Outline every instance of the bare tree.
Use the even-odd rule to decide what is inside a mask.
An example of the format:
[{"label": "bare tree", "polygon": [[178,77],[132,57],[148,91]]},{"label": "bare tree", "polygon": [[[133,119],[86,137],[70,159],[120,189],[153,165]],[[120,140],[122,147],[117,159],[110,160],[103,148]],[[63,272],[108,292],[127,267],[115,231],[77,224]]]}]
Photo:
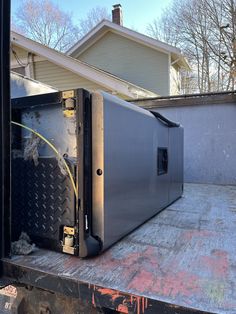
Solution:
[{"label": "bare tree", "polygon": [[111,15],[110,15],[105,7],[103,7],[97,6],[89,11],[84,19],[81,19],[79,22],[79,27],[80,33],[82,36],[85,35],[94,27],[100,22],[104,19],[110,20],[111,19]]},{"label": "bare tree", "polygon": [[212,58],[218,62],[218,73],[217,82],[218,86],[222,86],[226,89],[235,89],[236,61],[236,5],[235,0],[217,0],[213,1],[207,0],[207,9],[209,13],[209,19],[211,20],[213,28],[211,40],[207,43],[212,54]]},{"label": "bare tree", "polygon": [[178,33],[175,28],[175,24],[173,24],[173,9],[171,5],[169,8],[163,10],[163,12],[161,18],[154,19],[152,22],[147,25],[147,34],[154,38],[155,38],[170,44],[174,46],[178,46],[179,42],[179,38]]},{"label": "bare tree", "polygon": [[[236,58],[236,7],[235,0],[174,0],[172,4],[159,20],[156,20],[148,26],[147,32],[154,37],[165,41],[180,48],[188,58],[193,70],[193,74],[191,77],[191,86],[195,86],[192,92],[207,92],[211,91],[233,89],[235,88]],[[184,81],[189,83],[190,77],[186,77]],[[194,79],[197,84],[192,84]]]},{"label": "bare tree", "polygon": [[67,13],[63,11],[56,5],[52,1],[48,0],[23,0],[17,11],[13,20],[13,29],[15,28],[17,31],[36,41],[55,49],[61,51],[65,51],[80,37],[79,30],[77,26],[73,25],[72,21],[71,14]]}]

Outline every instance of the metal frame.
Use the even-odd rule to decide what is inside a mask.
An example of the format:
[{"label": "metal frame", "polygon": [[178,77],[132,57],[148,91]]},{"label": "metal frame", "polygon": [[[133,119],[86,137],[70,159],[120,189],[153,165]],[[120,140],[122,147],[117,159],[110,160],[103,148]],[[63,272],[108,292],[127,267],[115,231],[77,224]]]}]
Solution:
[{"label": "metal frame", "polygon": [[[0,86],[0,106],[1,128],[0,144],[1,150],[0,156],[1,160],[0,179],[1,177],[0,210],[0,226],[1,230],[0,235],[0,258],[1,258],[10,254],[10,210],[11,206],[10,197],[10,121],[11,117],[10,96],[10,0],[0,0]],[[0,263],[0,274],[1,276],[2,267]]]},{"label": "metal frame", "polygon": [[233,91],[228,91],[210,92],[202,93],[184,94],[167,96],[163,96],[146,98],[140,98],[129,100],[126,101],[130,102],[135,102],[153,100],[161,100],[182,99],[186,99],[194,97],[201,97],[223,95],[228,95],[230,94],[235,95],[236,91],[236,90],[231,90]]},{"label": "metal frame", "polygon": [[15,109],[20,109],[20,110],[31,107],[42,105],[42,106],[46,106],[60,103],[62,100],[62,98],[61,93],[57,92],[52,92],[54,93],[49,93],[33,96],[28,96],[17,98],[15,98],[11,100],[12,108]]},{"label": "metal frame", "polygon": [[124,292],[72,279],[53,275],[48,273],[37,270],[32,271],[30,268],[20,266],[11,262],[5,261],[4,266],[4,272],[7,277],[16,279],[14,286],[22,287],[22,285],[28,286],[28,290],[34,292],[36,287],[43,290],[41,291],[47,291],[79,300],[86,302],[96,308],[104,308],[117,311],[122,313],[153,314],[159,313],[172,314],[203,314],[212,313],[190,308],[172,304],[142,296]]}]

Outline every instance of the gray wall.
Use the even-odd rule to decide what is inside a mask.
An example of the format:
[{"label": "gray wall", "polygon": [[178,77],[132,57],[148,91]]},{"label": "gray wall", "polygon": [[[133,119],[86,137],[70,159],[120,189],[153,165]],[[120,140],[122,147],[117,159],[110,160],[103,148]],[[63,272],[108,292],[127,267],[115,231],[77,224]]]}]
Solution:
[{"label": "gray wall", "polygon": [[154,107],[151,109],[159,112],[169,118],[184,125],[184,170],[185,182],[223,184],[236,184],[236,96],[229,95],[217,96],[207,96],[200,100],[196,98],[184,100],[179,99],[175,100],[171,99],[168,100],[135,102],[136,104],[148,107]]}]

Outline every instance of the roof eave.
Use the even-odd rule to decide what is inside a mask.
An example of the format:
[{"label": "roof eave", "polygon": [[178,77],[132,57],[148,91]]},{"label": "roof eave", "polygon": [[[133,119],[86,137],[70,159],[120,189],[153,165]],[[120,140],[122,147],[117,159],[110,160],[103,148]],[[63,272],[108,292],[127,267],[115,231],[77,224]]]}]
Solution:
[{"label": "roof eave", "polygon": [[99,85],[109,90],[133,99],[140,97],[140,95],[145,95],[143,96],[148,97],[155,94],[150,91],[146,90],[129,82],[123,80],[110,74],[103,71],[71,57],[63,54],[48,47],[36,42],[21,35],[15,32],[12,32],[12,42],[16,45],[24,49],[26,49],[36,54],[44,57],[48,60],[68,70],[89,80],[94,82]]},{"label": "roof eave", "polygon": [[72,56],[77,57],[87,49],[101,37],[109,30],[115,33],[118,33],[128,38],[131,38],[136,41],[140,43],[167,54],[171,53],[172,54],[182,58],[181,66],[185,67],[188,69],[190,68],[188,62],[181,53],[180,49],[167,44],[156,40],[143,34],[139,33],[129,29],[122,26],[117,25],[107,20],[103,20],[78,42],[70,49],[68,50],[67,54]]},{"label": "roof eave", "polygon": [[106,20],[102,20],[101,22],[94,27],[83,37],[70,48],[66,51],[66,55],[74,56],[72,55],[76,54],[77,49],[83,45],[87,40],[89,38],[93,37],[94,34],[98,34],[96,33],[105,26],[106,28]]}]

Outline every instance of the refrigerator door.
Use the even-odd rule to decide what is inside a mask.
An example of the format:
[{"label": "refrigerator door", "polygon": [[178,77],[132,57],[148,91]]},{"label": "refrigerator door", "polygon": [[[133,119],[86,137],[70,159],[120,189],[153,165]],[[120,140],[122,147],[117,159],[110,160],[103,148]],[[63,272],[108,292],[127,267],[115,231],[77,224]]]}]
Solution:
[{"label": "refrigerator door", "polygon": [[[179,152],[178,144],[173,146],[172,133],[179,132],[180,127],[176,125],[170,126],[158,119],[150,112],[106,93],[92,94],[92,134],[93,164],[92,168],[93,218],[93,233],[101,239],[104,250],[105,249],[156,214],[170,203],[169,197],[171,185],[175,178],[174,165],[169,165],[169,160],[174,160]],[[177,193],[171,193],[171,202],[181,196],[182,190],[177,189]],[[183,171],[181,161],[178,165],[180,175]],[[178,181],[183,179],[178,173]],[[179,158],[181,160],[182,154]]]}]

